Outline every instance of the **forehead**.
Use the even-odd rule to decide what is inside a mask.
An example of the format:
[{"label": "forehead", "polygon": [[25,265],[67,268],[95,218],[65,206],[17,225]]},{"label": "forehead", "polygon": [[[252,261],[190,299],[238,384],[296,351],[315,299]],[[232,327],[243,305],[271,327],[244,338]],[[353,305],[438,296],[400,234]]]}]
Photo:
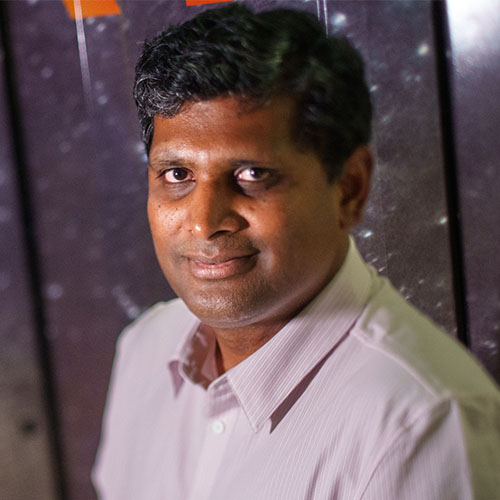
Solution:
[{"label": "forehead", "polygon": [[172,148],[199,147],[212,149],[216,146],[224,148],[248,148],[257,147],[261,149],[271,149],[292,146],[291,130],[294,117],[295,105],[293,99],[285,97],[277,98],[258,108],[253,107],[234,98],[226,97],[207,101],[185,104],[179,114],[171,118],[165,118],[155,115],[153,139],[151,150],[151,158]]}]

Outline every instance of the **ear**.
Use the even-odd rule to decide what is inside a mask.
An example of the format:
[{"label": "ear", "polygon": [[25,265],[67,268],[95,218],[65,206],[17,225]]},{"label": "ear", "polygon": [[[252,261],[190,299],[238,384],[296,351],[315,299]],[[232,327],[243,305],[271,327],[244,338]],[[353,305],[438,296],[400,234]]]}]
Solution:
[{"label": "ear", "polygon": [[372,174],[373,170],[373,161],[371,153],[367,144],[357,148],[347,160],[344,164],[342,173],[337,181],[339,195],[340,223],[342,229],[348,230],[357,224],[362,217],[364,208],[369,194]]}]

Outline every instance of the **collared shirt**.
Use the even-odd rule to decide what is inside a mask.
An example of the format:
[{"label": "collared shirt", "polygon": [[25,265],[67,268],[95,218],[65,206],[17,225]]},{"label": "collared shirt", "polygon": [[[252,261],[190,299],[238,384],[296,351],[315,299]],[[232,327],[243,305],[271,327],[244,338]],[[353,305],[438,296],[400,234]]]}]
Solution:
[{"label": "collared shirt", "polygon": [[101,500],[327,500],[455,500],[500,498],[500,394],[497,387],[463,348],[403,300],[390,284],[362,261],[352,241],[345,263],[330,284],[303,310],[255,353],[221,376],[216,376],[215,339],[200,331],[199,322],[179,299],[155,306],[124,331],[118,345],[104,422],[101,444],[94,471],[94,481]]}]

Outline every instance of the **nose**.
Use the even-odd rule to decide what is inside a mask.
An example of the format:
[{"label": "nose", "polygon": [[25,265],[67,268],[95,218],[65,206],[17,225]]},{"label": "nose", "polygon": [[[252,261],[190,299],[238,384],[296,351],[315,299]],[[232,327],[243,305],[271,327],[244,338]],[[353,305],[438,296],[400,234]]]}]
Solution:
[{"label": "nose", "polygon": [[208,182],[198,182],[196,186],[189,196],[189,203],[186,213],[185,228],[195,236],[206,240],[213,239],[219,235],[236,233],[246,226],[246,220],[238,213],[236,205],[236,198],[237,194],[228,187],[223,186],[219,183],[206,181]]}]

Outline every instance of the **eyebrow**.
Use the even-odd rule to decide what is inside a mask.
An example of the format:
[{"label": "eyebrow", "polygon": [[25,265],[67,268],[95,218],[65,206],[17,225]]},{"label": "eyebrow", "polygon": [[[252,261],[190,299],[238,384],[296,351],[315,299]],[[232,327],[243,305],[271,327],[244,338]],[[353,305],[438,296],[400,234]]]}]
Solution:
[{"label": "eyebrow", "polygon": [[[167,153],[163,155],[158,155],[152,158],[148,163],[151,168],[169,168],[182,167],[187,168],[191,166],[193,163],[184,159]],[[238,159],[230,161],[231,168],[251,167],[262,168],[269,168],[269,163],[257,160],[249,159]]]},{"label": "eyebrow", "polygon": [[190,162],[178,157],[166,155],[158,155],[150,159],[148,163],[149,167],[154,168],[166,168],[185,167],[189,166]]}]

